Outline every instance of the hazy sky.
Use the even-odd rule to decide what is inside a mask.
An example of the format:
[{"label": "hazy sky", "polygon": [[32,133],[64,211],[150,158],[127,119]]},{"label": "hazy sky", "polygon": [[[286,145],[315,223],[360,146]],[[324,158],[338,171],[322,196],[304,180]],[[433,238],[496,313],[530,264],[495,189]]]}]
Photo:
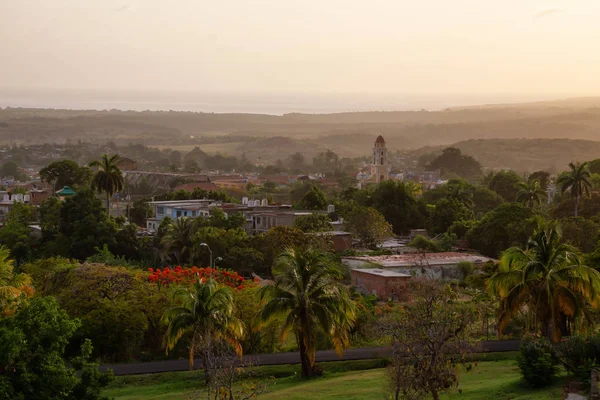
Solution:
[{"label": "hazy sky", "polygon": [[525,93],[583,95],[600,95],[600,0],[302,0],[0,0],[0,87],[84,88],[245,92],[417,93]]}]

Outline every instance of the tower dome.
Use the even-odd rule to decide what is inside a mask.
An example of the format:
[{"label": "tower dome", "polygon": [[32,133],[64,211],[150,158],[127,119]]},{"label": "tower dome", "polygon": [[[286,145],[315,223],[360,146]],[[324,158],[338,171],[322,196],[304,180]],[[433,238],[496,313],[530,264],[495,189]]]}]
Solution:
[{"label": "tower dome", "polygon": [[385,144],[385,140],[384,139],[380,134],[376,139],[375,143],[378,144]]}]

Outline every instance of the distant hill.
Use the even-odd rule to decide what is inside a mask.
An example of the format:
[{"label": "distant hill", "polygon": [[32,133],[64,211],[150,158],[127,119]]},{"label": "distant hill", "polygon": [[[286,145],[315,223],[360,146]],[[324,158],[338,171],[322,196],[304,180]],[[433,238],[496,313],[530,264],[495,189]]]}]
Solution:
[{"label": "distant hill", "polygon": [[531,109],[542,108],[540,109],[555,108],[578,109],[595,108],[600,107],[600,97],[575,97],[558,100],[551,100],[512,104],[508,103],[498,104],[491,104],[467,106],[456,107],[452,107],[445,109],[448,111],[471,110],[492,109]]},{"label": "distant hill", "polygon": [[[600,157],[600,142],[596,141],[561,139],[489,139],[487,140],[469,140],[456,143],[451,146],[456,147],[463,152],[474,157],[485,167],[495,169],[511,169],[525,173],[529,173],[539,170],[545,170],[555,174],[566,169],[569,162],[589,161]],[[425,147],[410,153],[414,158],[425,154],[441,152],[446,146]]]},{"label": "distant hill", "polygon": [[[111,141],[121,144],[136,143],[185,150],[198,146],[208,153],[220,152],[237,155],[244,153],[251,158],[260,156],[264,162],[271,162],[298,151],[306,153],[306,159],[328,147],[342,156],[352,157],[368,155],[374,138],[382,134],[392,151],[408,152],[428,146],[435,147],[484,139],[570,139],[594,141],[600,139],[600,97],[593,97],[519,104],[504,104],[454,108],[438,111],[357,112],[326,114],[309,114],[291,113],[280,116],[255,114],[228,114],[166,111],[127,111],[61,110],[10,108],[0,109],[0,145],[11,142],[15,144],[60,143],[71,140],[101,143]],[[463,145],[471,151],[486,155],[480,158],[494,168],[516,164],[522,169],[532,169],[526,162],[539,166],[547,159],[546,167],[563,161],[564,157],[552,153],[538,154],[537,146],[514,147],[515,154],[522,154],[511,161],[509,156],[499,157],[496,151],[487,152],[485,146],[495,144],[518,143],[500,141],[479,145],[475,144]],[[587,158],[596,147],[570,143],[566,148],[569,154],[566,158]],[[547,152],[556,146],[548,144]]]}]

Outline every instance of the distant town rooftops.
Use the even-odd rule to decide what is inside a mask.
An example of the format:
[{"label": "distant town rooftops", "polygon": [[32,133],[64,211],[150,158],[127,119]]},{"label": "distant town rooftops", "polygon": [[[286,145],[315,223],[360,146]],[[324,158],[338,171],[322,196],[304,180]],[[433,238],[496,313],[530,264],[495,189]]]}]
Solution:
[{"label": "distant town rooftops", "polygon": [[331,231],[316,232],[312,233],[316,236],[344,236],[351,235],[351,233],[350,232],[335,230],[333,230]]},{"label": "distant town rooftops", "polygon": [[212,204],[221,204],[221,202],[216,200],[208,199],[196,199],[192,200],[176,200],[156,201],[152,201],[147,203],[156,206],[173,207],[185,207],[202,206],[206,206]]},{"label": "distant town rooftops", "polygon": [[173,191],[177,191],[182,190],[189,192],[193,192],[195,189],[199,189],[209,191],[215,191],[219,188],[212,182],[191,182],[193,183],[188,183],[180,185],[174,188]]},{"label": "distant town rooftops", "polygon": [[343,257],[343,259],[351,260],[355,260],[378,265],[382,267],[402,267],[426,264],[433,265],[450,265],[462,262],[470,262],[476,264],[480,264],[494,260],[490,258],[476,254],[469,253],[449,252],[443,252],[441,253],[409,254],[392,255],[370,256]]},{"label": "distant town rooftops", "polygon": [[366,268],[364,269],[353,269],[353,272],[362,273],[372,275],[380,276],[388,278],[396,277],[399,278],[409,278],[412,276],[411,275],[394,271],[380,269],[374,268]]},{"label": "distant town rooftops", "polygon": [[64,186],[62,189],[56,192],[59,196],[73,196],[77,194],[76,192],[72,190],[69,186]]}]

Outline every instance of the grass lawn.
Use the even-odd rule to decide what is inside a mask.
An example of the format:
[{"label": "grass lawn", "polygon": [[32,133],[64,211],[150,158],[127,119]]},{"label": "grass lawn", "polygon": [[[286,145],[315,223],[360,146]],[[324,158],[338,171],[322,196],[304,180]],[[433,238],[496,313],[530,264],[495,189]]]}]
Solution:
[{"label": "grass lawn", "polygon": [[[265,400],[284,399],[288,400],[313,399],[331,400],[335,399],[362,400],[380,400],[389,398],[387,378],[385,369],[379,368],[370,370],[347,372],[329,372],[323,377],[308,381],[292,376],[277,379],[271,388],[270,392],[258,397]],[[441,398],[448,400],[482,400],[489,399],[540,400],[561,398],[564,377],[560,377],[552,387],[537,390],[530,388],[521,380],[518,368],[515,360],[481,361],[470,373],[463,372],[459,378],[462,395],[455,390]],[[143,399],[163,399],[168,400],[189,399],[202,380],[199,372],[179,372],[177,373],[147,375],[119,378],[102,394],[124,400]],[[267,368],[286,368],[290,370],[289,366]]]}]

